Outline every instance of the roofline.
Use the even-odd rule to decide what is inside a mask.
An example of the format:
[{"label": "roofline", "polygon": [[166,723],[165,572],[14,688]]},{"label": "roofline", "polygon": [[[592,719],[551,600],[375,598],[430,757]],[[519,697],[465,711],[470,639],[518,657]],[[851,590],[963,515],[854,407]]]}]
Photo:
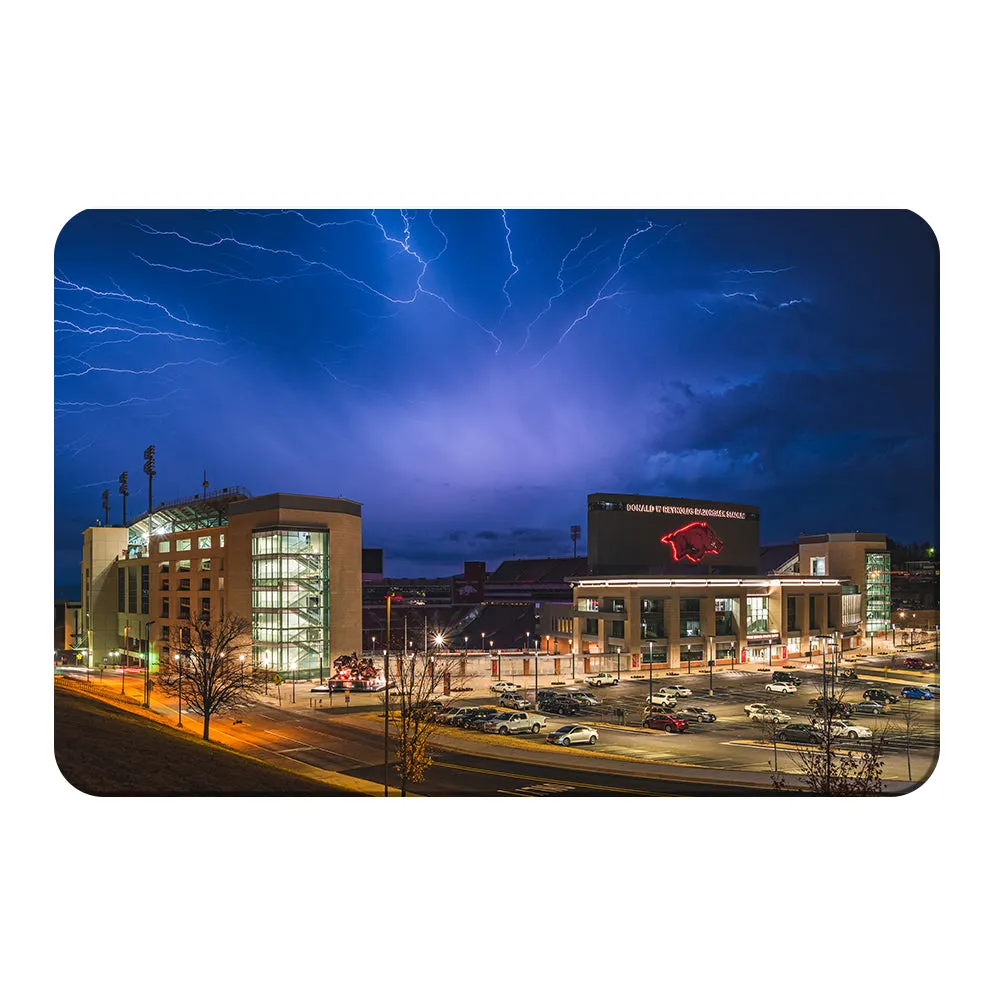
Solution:
[{"label": "roofline", "polygon": [[567,582],[575,586],[612,587],[682,587],[737,586],[754,587],[779,585],[798,586],[840,586],[851,581],[847,578],[813,577],[794,576],[790,577],[764,576],[760,577],[714,577],[702,578],[698,577],[680,578],[651,577],[613,577],[567,578]]}]

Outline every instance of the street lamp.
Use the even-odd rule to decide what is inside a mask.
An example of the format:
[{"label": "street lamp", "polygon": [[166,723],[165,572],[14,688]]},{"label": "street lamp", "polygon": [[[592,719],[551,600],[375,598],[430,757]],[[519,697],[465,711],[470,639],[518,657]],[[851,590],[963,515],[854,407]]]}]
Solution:
[{"label": "street lamp", "polygon": [[150,643],[150,627],[155,619],[148,619],[145,626],[146,636],[146,646],[144,666],[144,687],[143,708],[150,708],[149,693],[150,682],[149,677]]},{"label": "street lamp", "polygon": [[485,632],[481,632],[482,644],[482,649],[484,653],[486,651],[485,640]]},{"label": "street lamp", "polygon": [[[492,662],[492,658],[494,644],[494,640],[489,640],[490,652],[490,657]],[[500,667],[499,658],[498,656],[497,665],[497,676],[498,682],[500,679]],[[492,671],[492,663],[491,664],[491,673]]]},{"label": "street lamp", "polygon": [[292,692],[292,703],[295,704],[295,686],[296,678],[297,662],[290,664],[290,669],[292,673],[293,685]]},{"label": "street lamp", "polygon": [[525,648],[527,650],[530,644],[530,632],[526,631],[525,635],[526,639]]},{"label": "street lamp", "polygon": [[652,700],[653,692],[653,643],[651,640],[649,643],[649,711],[651,715],[653,704]]},{"label": "street lamp", "polygon": [[[129,624],[124,627],[124,646],[127,656],[128,642],[128,635],[130,628]],[[121,672],[122,672],[122,681],[121,694],[124,695],[125,691],[125,665],[123,664]],[[125,662],[127,663],[127,658]]]},{"label": "street lamp", "polygon": [[539,642],[537,638],[535,640],[535,702],[537,708],[538,682],[539,649]]}]

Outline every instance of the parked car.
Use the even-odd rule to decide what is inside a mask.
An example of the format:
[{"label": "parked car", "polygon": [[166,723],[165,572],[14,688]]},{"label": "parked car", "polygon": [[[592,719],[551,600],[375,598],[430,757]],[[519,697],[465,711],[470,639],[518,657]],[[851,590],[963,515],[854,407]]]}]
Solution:
[{"label": "parked car", "polygon": [[471,729],[480,729],[487,719],[499,714],[499,710],[494,707],[482,706],[484,707],[475,707],[459,721],[458,725],[462,728]]},{"label": "parked car", "polygon": [[599,700],[592,695],[586,692],[568,692],[569,696],[584,706],[596,706],[600,704]]},{"label": "parked car", "polygon": [[692,693],[691,689],[679,684],[672,684],[660,688],[658,693],[671,695],[674,697],[690,697]]},{"label": "parked car", "polygon": [[781,724],[790,723],[791,717],[785,714],[778,709],[770,706],[762,705],[751,706],[751,710],[747,714],[750,720],[766,720]]},{"label": "parked car", "polygon": [[644,728],[681,733],[687,731],[689,727],[688,722],[674,715],[668,714],[652,714],[644,719],[642,723]]},{"label": "parked car", "polygon": [[475,707],[469,706],[464,706],[451,711],[444,720],[448,725],[457,726],[461,726],[464,719],[469,717],[476,711]]},{"label": "parked car", "polygon": [[451,724],[451,718],[460,711],[460,708],[452,706],[451,707],[447,707],[435,713],[433,717],[434,721],[443,724]]},{"label": "parked car", "polygon": [[468,717],[463,723],[463,728],[478,731],[486,731],[486,724],[502,713],[499,709],[481,709],[475,715]]},{"label": "parked car", "polygon": [[925,685],[921,685],[937,697],[940,692],[940,685],[936,683],[930,683]]},{"label": "parked car", "polygon": [[796,693],[797,689],[795,685],[787,682],[776,682],[772,681],[765,685],[765,691],[772,693],[785,694],[792,694]]},{"label": "parked car", "polygon": [[871,739],[872,731],[866,727],[854,724],[838,719],[831,719],[827,722],[817,723],[814,728],[821,733],[825,731],[828,724],[831,733],[834,738],[860,739],[858,738]]},{"label": "parked car", "polygon": [[701,722],[710,723],[717,721],[717,716],[713,713],[702,707],[691,707],[685,706],[673,710],[672,715],[687,722]]},{"label": "parked car", "polygon": [[898,697],[886,690],[881,688],[873,688],[863,691],[863,698],[867,701],[874,701],[889,704],[898,702]]},{"label": "parked car", "polygon": [[797,686],[799,683],[799,679],[793,674],[786,671],[775,670],[773,671],[771,680],[774,682],[780,682],[789,683]]},{"label": "parked car", "polygon": [[587,686],[596,687],[611,685],[617,685],[619,682],[618,677],[606,672],[602,672],[586,679]]},{"label": "parked car", "polygon": [[798,728],[789,726],[775,733],[777,741],[781,742],[808,745],[821,745],[823,741],[822,735],[811,728]]},{"label": "parked car", "polygon": [[814,706],[818,714],[846,718],[850,716],[853,710],[851,705],[843,702],[836,698],[820,696],[809,700],[809,704]]},{"label": "parked car", "polygon": [[564,693],[550,689],[542,688],[537,692],[537,700],[539,703],[564,695]]},{"label": "parked car", "polygon": [[905,668],[920,670],[925,670],[927,666],[924,660],[919,657],[910,656],[904,658],[903,664]]},{"label": "parked car", "polygon": [[655,708],[669,709],[673,708],[676,702],[676,696],[661,689],[660,691],[645,699],[647,705],[650,705]]},{"label": "parked car", "polygon": [[804,723],[792,723],[783,727],[781,732],[785,733],[798,731],[799,732],[814,732],[814,728],[812,724]]},{"label": "parked car", "polygon": [[752,712],[760,709],[769,708],[765,703],[753,703],[744,706],[744,710],[745,714],[749,716]]},{"label": "parked car", "polygon": [[549,699],[544,705],[546,711],[556,714],[567,715],[574,715],[579,713],[581,706],[576,700],[566,695],[563,695],[556,698]]},{"label": "parked car", "polygon": [[520,686],[510,681],[497,680],[490,685],[490,691],[495,693],[516,692]]},{"label": "parked car", "polygon": [[598,733],[594,728],[580,725],[566,725],[547,735],[547,742],[560,745],[567,746],[576,743],[585,743],[593,746],[598,740]]},{"label": "parked car", "polygon": [[875,701],[865,701],[853,705],[853,715],[869,715],[876,716],[887,713],[889,709],[887,704]]},{"label": "parked car", "polygon": [[902,688],[900,693],[902,697],[912,699],[933,700],[934,696],[932,692],[922,687],[907,686]]},{"label": "parked car", "polygon": [[533,713],[517,712],[502,712],[485,722],[484,731],[505,735],[521,732],[538,733],[546,721],[544,717]]},{"label": "parked car", "polygon": [[499,703],[502,706],[514,709],[526,709],[531,707],[531,701],[519,694],[512,692],[506,692],[500,696]]}]

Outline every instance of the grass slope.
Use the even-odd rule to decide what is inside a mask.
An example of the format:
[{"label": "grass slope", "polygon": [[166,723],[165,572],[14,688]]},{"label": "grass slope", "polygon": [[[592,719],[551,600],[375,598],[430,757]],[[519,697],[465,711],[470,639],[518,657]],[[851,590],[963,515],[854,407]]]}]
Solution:
[{"label": "grass slope", "polygon": [[55,759],[66,781],[82,792],[99,796],[338,796],[352,793],[262,763],[138,717],[119,708],[56,685],[55,696]]}]

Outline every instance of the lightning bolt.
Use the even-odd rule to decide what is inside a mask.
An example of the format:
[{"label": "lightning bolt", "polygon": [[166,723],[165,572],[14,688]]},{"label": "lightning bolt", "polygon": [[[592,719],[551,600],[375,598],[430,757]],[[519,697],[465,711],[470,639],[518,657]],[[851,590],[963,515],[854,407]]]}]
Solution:
[{"label": "lightning bolt", "polygon": [[[624,242],[618,257],[617,266],[598,291],[596,295],[581,313],[566,327],[553,346],[546,351],[531,367],[536,369],[555,348],[559,346],[576,326],[587,319],[597,306],[622,294],[621,290],[608,291],[609,287],[627,265],[638,260],[677,229],[681,227],[683,223],[668,227],[647,220],[645,225],[632,233]],[[628,260],[624,258],[633,240],[655,228],[664,229],[664,233],[655,241]]]},{"label": "lightning bolt", "polygon": [[793,266],[774,269],[750,269],[746,268],[730,269],[725,273],[749,275],[772,274],[784,273],[793,270]]},{"label": "lightning bolt", "polygon": [[201,358],[197,358],[181,361],[167,362],[150,369],[128,369],[93,366],[77,357],[71,356],[65,356],[72,360],[86,367],[83,371],[77,372],[57,373],[54,377],[58,379],[74,377],[81,377],[96,372],[142,376],[155,374],[168,368],[202,363],[216,366],[223,365],[225,361],[213,361]]},{"label": "lightning bolt", "polygon": [[142,299],[126,294],[115,284],[117,291],[113,292],[93,289],[87,286],[79,285],[57,275],[55,281],[57,285],[65,290],[85,293],[94,297],[126,302],[141,306],[150,307],[160,310],[173,321],[184,325],[202,329],[212,329],[175,315],[161,303],[148,299]]}]

